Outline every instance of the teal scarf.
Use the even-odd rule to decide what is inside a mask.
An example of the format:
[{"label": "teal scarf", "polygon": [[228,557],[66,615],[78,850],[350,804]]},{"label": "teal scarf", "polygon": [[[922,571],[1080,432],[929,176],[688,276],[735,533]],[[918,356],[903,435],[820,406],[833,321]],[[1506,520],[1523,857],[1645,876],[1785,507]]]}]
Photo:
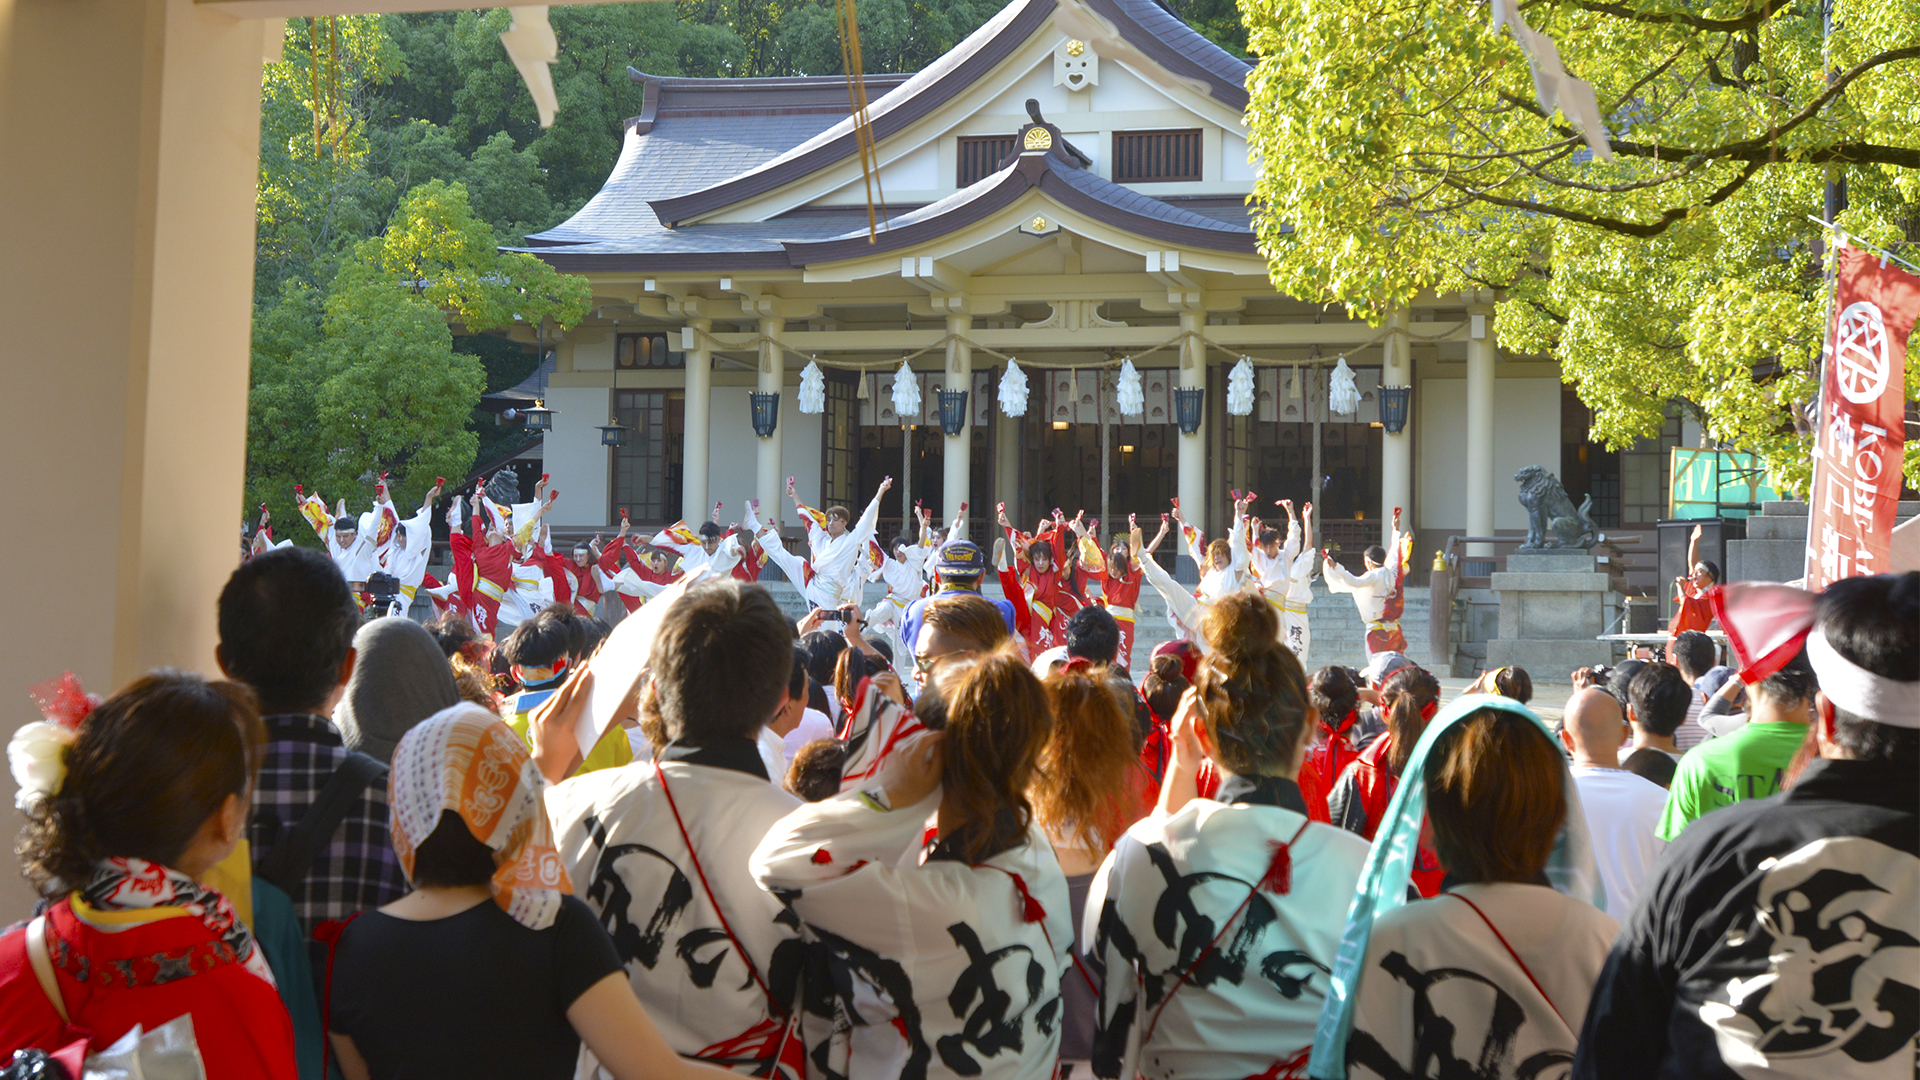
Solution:
[{"label": "teal scarf", "polygon": [[[1425,810],[1427,764],[1434,743],[1445,731],[1481,709],[1500,709],[1528,718],[1558,749],[1558,741],[1538,716],[1519,702],[1499,695],[1466,695],[1447,706],[1428,725],[1407,762],[1366,861],[1330,977],[1330,986],[1315,1034],[1308,1075],[1316,1080],[1344,1080],[1347,1074],[1345,1051],[1353,1019],[1353,1012],[1373,924],[1382,915],[1404,904]],[[1605,895],[1571,771],[1564,772],[1567,814],[1545,871],[1553,888],[1605,910]]]}]

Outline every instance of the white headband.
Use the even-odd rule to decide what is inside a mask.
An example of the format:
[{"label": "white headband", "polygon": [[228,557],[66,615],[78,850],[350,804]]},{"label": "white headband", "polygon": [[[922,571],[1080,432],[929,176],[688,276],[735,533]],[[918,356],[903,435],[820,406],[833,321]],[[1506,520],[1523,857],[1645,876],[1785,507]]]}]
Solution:
[{"label": "white headband", "polygon": [[1899,681],[1869,672],[1842,656],[1828,643],[1822,631],[1816,628],[1805,639],[1808,659],[1819,681],[1819,689],[1834,706],[1857,717],[1898,727],[1920,729],[1920,683]]}]

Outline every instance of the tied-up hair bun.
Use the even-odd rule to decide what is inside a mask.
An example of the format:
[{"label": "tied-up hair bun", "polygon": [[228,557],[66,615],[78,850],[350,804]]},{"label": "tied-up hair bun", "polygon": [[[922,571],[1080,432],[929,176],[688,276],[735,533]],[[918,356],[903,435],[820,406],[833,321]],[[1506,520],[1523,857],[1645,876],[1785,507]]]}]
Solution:
[{"label": "tied-up hair bun", "polygon": [[28,692],[44,718],[19,727],[9,742],[7,752],[10,771],[18,787],[16,808],[26,811],[57,794],[66,778],[66,752],[76,739],[80,725],[99,704],[99,698],[85,692],[76,676],[69,671],[59,677],[33,686]]}]

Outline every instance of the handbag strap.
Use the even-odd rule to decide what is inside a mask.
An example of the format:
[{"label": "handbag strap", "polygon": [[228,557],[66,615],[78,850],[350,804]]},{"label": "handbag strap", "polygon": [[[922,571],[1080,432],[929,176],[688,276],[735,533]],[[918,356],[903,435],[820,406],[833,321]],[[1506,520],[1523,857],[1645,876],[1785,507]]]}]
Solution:
[{"label": "handbag strap", "polygon": [[47,916],[41,915],[30,921],[25,928],[25,946],[29,962],[43,991],[63,1023],[71,1026],[71,1019],[62,994],[57,982],[46,938],[49,927]]},{"label": "handbag strap", "polygon": [[1466,897],[1449,891],[1446,895],[1466,903],[1488,928],[1556,1016],[1569,1031],[1573,1030],[1545,990],[1522,959],[1499,930],[1478,906]]},{"label": "handbag strap", "polygon": [[700,859],[679,811],[663,764],[655,751],[655,771],[680,835],[687,850],[696,876],[710,905],[715,911],[723,931],[747,969],[752,979],[766,997],[772,1010],[785,1020],[796,1011],[784,1008],[770,988],[747,951],[734,932],[702,868]]},{"label": "handbag strap", "polygon": [[330,842],[340,823],[354,807],[359,797],[374,781],[387,775],[389,767],[376,759],[356,751],[350,751],[320,789],[314,801],[296,825],[279,839],[258,865],[256,874],[292,897],[301,895],[300,888],[314,862]]}]

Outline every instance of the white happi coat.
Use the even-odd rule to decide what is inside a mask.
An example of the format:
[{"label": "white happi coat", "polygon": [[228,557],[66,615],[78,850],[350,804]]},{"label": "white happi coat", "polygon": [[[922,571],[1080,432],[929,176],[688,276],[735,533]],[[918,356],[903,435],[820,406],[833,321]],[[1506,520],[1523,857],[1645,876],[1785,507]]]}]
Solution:
[{"label": "white happi coat", "polygon": [[1369,631],[1383,628],[1382,617],[1387,600],[1393,592],[1399,576],[1399,547],[1402,533],[1395,529],[1385,547],[1388,557],[1385,565],[1354,575],[1336,562],[1328,567],[1323,574],[1329,591],[1351,594],[1361,618]]},{"label": "white happi coat", "polygon": [[[1114,1080],[1196,1078],[1231,1080],[1259,1075],[1310,1048],[1350,903],[1370,845],[1333,825],[1311,824],[1294,808],[1196,799],[1171,816],[1157,813],[1133,825],[1096,874],[1087,901],[1084,934],[1105,974],[1093,1059],[1094,1075]],[[1285,896],[1254,888],[1268,870],[1272,844],[1291,841],[1292,887]],[[1199,959],[1224,928],[1227,932],[1204,960]],[[1191,968],[1184,987],[1166,995]]]},{"label": "white happi coat", "polygon": [[[772,828],[751,858],[751,871],[765,888],[782,891],[815,940],[848,972],[838,1006],[853,1026],[832,1060],[832,1072],[856,1080],[959,1078],[990,1080],[1046,1080],[1053,1076],[1060,1045],[1061,984],[1073,939],[1067,882],[1042,831],[1030,826],[1025,841],[976,865],[950,858],[917,859],[926,823],[939,804],[938,790],[911,807],[889,808],[878,786],[802,806]],[[1024,921],[1027,894],[1045,911],[1039,922]]]},{"label": "white happi coat", "polygon": [[409,604],[425,578],[432,553],[431,507],[424,507],[413,516],[400,522],[399,527],[405,539],[405,547],[394,546],[389,558],[390,571],[399,581],[403,600]]},{"label": "white happi coat", "polygon": [[[1452,890],[1478,906],[1524,963],[1526,971],[1468,904],[1446,894],[1391,910],[1375,922],[1362,969],[1346,1057],[1351,1078],[1404,1077],[1418,1062],[1416,1075],[1499,1078],[1566,1077],[1592,991],[1619,927],[1615,919],[1594,907],[1544,886],[1500,883],[1458,886]],[[1532,980],[1547,992],[1544,1000]]]},{"label": "white happi coat", "polygon": [[877,629],[884,629],[898,622],[907,606],[925,593],[926,581],[923,568],[933,548],[915,543],[907,548],[904,559],[889,556],[883,560],[876,574],[888,587],[888,594],[867,613],[865,622]]},{"label": "white happi coat", "polygon": [[[1202,573],[1196,590],[1201,601],[1211,603],[1242,588],[1247,582],[1249,571],[1249,555],[1245,518],[1237,513],[1227,536],[1231,553],[1229,565],[1223,569],[1208,569]],[[1204,534],[1195,529],[1182,528],[1186,535],[1188,553],[1197,567],[1206,567]]]},{"label": "white happi coat", "polygon": [[875,535],[880,498],[878,493],[859,517],[839,537],[833,537],[811,514],[802,514],[811,553],[810,562],[813,575],[802,590],[817,606],[830,608],[861,604],[863,575],[860,568],[867,544]]},{"label": "white happi coat", "polygon": [[[747,1059],[772,1050],[766,1038],[778,1039],[785,1025],[772,1018],[769,1001],[732,947],[682,840],[653,763],[639,759],[627,767],[584,774],[549,789],[545,798],[559,852],[576,892],[590,904],[612,936],[635,993],[673,1051],[751,1072]],[[754,744],[741,739],[731,767],[668,760],[662,767],[712,892],[759,973],[784,1003],[793,1000],[805,953],[797,918],[748,874],[747,857],[770,828],[800,803],[768,779],[737,767],[762,760]]]}]

